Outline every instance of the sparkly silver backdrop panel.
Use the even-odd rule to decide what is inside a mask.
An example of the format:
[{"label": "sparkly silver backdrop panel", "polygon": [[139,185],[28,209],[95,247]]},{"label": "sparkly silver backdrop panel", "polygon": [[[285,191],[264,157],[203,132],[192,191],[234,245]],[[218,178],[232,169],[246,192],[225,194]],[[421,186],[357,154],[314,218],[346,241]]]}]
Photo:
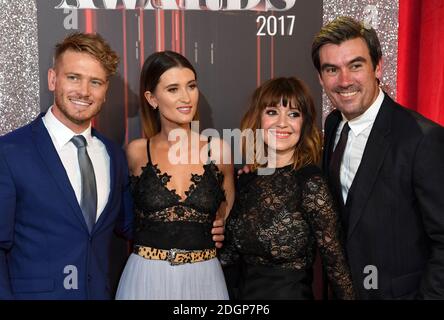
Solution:
[{"label": "sparkly silver backdrop panel", "polygon": [[[398,0],[324,0],[323,5],[323,17],[324,25],[340,15],[347,15],[369,24],[376,30],[381,44],[383,55],[383,67],[382,65],[383,76],[381,80],[381,87],[391,96],[396,98],[397,61],[398,33]],[[323,92],[323,122],[332,109],[331,104],[327,96]]]},{"label": "sparkly silver backdrop panel", "polygon": [[38,53],[37,18],[37,11],[34,1],[30,0],[0,0],[0,113],[0,135],[4,134],[21,126],[31,121],[40,112],[39,99],[39,76]]}]

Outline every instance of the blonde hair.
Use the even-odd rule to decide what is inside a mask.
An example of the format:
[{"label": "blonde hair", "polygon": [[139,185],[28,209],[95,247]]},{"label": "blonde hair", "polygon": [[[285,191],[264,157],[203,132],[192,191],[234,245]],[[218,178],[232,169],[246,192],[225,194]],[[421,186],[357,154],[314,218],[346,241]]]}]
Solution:
[{"label": "blonde hair", "polygon": [[112,50],[108,43],[98,34],[89,34],[77,32],[69,35],[61,42],[55,45],[54,64],[55,68],[62,54],[68,50],[71,50],[77,52],[86,53],[97,59],[105,69],[108,78],[116,73],[118,64],[120,59],[116,52]]},{"label": "blonde hair", "polygon": [[[261,119],[264,109],[268,106],[277,106],[282,100],[286,100],[292,103],[302,114],[303,123],[299,140],[295,147],[293,158],[293,168],[298,169],[307,165],[320,163],[322,145],[319,131],[315,124],[316,118],[316,113],[313,100],[308,89],[302,81],[294,77],[281,77],[268,80],[255,90],[252,96],[249,107],[241,122],[241,130],[252,129],[254,133],[261,125]],[[256,170],[260,165],[257,160],[261,158],[260,150],[256,150],[256,135],[254,135],[254,150],[252,170]],[[242,140],[242,151],[245,158],[246,156],[246,141]]]}]

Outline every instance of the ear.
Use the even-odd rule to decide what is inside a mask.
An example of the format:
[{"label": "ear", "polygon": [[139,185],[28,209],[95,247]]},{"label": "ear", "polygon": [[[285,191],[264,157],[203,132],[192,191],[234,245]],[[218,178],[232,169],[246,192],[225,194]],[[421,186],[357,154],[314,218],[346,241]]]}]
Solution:
[{"label": "ear", "polygon": [[376,66],[375,71],[375,77],[380,80],[381,80],[382,76],[382,60],[381,58]]},{"label": "ear", "polygon": [[158,108],[158,103],[156,98],[154,94],[153,94],[149,91],[145,91],[144,96],[147,101],[154,109]]},{"label": "ear", "polygon": [[56,81],[56,73],[55,69],[51,68],[48,71],[48,87],[50,91],[55,91]]}]

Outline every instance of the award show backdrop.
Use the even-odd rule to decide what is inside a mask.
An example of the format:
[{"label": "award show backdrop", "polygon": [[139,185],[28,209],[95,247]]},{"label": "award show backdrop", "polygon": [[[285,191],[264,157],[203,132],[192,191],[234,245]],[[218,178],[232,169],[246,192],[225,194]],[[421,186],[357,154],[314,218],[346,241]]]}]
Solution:
[{"label": "award show backdrop", "polygon": [[[222,136],[222,130],[238,128],[250,96],[255,88],[268,78],[280,76],[296,76],[306,82],[313,94],[318,111],[318,125],[322,127],[323,120],[331,110],[328,100],[322,93],[316,72],[311,62],[310,51],[312,39],[322,25],[340,15],[349,15],[364,21],[376,29],[383,47],[384,61],[382,85],[389,94],[396,98],[398,27],[398,1],[392,0],[371,1],[353,0],[111,0],[0,0],[0,136],[33,120],[39,113],[47,110],[52,103],[52,93],[47,90],[47,69],[51,67],[54,45],[70,33],[77,31],[100,33],[120,55],[121,59],[117,76],[112,78],[105,106],[93,125],[106,136],[123,146],[132,140],[142,135],[139,115],[138,96],[139,73],[145,58],[155,51],[172,50],[182,53],[191,61],[197,70],[200,93],[200,129],[215,128]],[[125,261],[128,247],[125,241],[116,238],[112,250],[113,277],[116,283]]]},{"label": "award show backdrop", "polygon": [[253,90],[264,81],[272,77],[283,76],[296,76],[306,82],[313,94],[318,111],[318,124],[322,127],[322,121],[331,109],[327,98],[323,97],[316,73],[311,61],[310,52],[312,38],[322,25],[340,15],[350,15],[366,22],[376,29],[381,39],[384,55],[384,76],[382,83],[392,96],[396,96],[396,82],[398,1],[392,0],[373,1],[317,0],[133,0],[22,0],[14,1],[0,0],[0,32],[2,37],[0,59],[0,134],[6,133],[29,122],[40,112],[46,111],[52,103],[52,94],[47,89],[47,70],[51,66],[54,45],[69,33],[76,31],[96,32],[101,34],[122,57],[117,76],[112,78],[106,104],[94,124],[101,132],[122,146],[133,139],[142,136],[138,108],[138,89],[139,73],[145,58],[155,51],[174,50],[184,54],[196,67],[200,92],[200,129],[215,128],[222,134],[223,129],[237,128]]}]

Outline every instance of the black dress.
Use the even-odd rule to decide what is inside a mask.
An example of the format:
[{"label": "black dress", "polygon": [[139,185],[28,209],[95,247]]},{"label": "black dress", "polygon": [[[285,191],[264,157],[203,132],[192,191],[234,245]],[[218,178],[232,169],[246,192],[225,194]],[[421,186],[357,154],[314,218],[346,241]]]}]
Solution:
[{"label": "black dress", "polygon": [[[192,183],[186,194],[186,199],[182,200],[175,190],[167,189],[167,183],[172,177],[166,173],[162,173],[151,160],[148,140],[147,145],[148,161],[140,176],[131,178],[131,189],[134,201],[135,217],[135,226],[134,243],[136,251],[141,247],[147,247],[166,250],[174,249],[193,250],[211,249],[215,247],[211,233],[212,225],[219,207],[225,196],[222,186],[223,180],[223,174],[210,159],[204,166],[204,174],[192,174],[191,179]],[[171,265],[168,261],[147,259],[134,253],[129,258],[121,277],[115,299],[149,299],[176,300],[227,299],[228,295],[222,270],[219,261],[215,258],[200,262]]]},{"label": "black dress", "polygon": [[220,256],[221,262],[224,267],[229,289],[233,298],[240,299],[313,299],[312,284],[313,265],[316,249],[318,247],[332,287],[337,297],[341,299],[349,299],[355,297],[349,271],[340,242],[340,226],[330,193],[319,169],[311,165],[295,171],[291,165],[276,169],[272,175],[243,174],[239,177],[235,203],[226,224],[226,240]]},{"label": "black dress", "polygon": [[148,163],[142,170],[141,176],[131,177],[131,189],[134,201],[135,215],[135,244],[164,249],[178,248],[182,249],[195,250],[210,248],[214,247],[211,232],[212,225],[221,202],[225,200],[224,190],[222,188],[223,174],[210,159],[210,149],[208,161],[204,166],[204,174],[192,174],[191,179],[192,183],[189,190],[185,192],[186,198],[183,202],[177,192],[166,187],[171,178],[166,172],[162,173],[151,160],[149,139],[147,143]]}]

